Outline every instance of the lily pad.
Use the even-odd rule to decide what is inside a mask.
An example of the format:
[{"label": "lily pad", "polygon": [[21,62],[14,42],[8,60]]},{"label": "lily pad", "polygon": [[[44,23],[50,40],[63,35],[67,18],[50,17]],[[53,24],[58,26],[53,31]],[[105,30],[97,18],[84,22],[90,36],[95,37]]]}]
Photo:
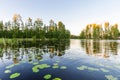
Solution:
[{"label": "lily pad", "polygon": [[84,65],[76,68],[79,70],[83,70],[87,69],[87,66],[84,66]]},{"label": "lily pad", "polygon": [[58,60],[55,62],[59,63],[61,61]]},{"label": "lily pad", "polygon": [[9,70],[5,70],[4,73],[11,73],[11,71]]},{"label": "lily pad", "polygon": [[54,68],[59,68],[59,66],[58,65],[55,65],[51,67],[53,68],[56,69]]},{"label": "lily pad", "polygon": [[50,76],[52,75],[48,74],[44,76],[44,79],[50,79],[52,77]]},{"label": "lily pad", "polygon": [[88,70],[95,71],[99,71],[99,69],[91,67],[88,67]]},{"label": "lily pad", "polygon": [[37,65],[39,63],[37,62],[33,62],[33,65]]},{"label": "lily pad", "polygon": [[106,79],[109,80],[119,80],[117,78],[111,75],[105,75]]},{"label": "lily pad", "polygon": [[39,69],[43,69],[48,68],[51,66],[47,64],[41,64],[39,65],[35,65],[32,69],[32,71],[36,73],[37,72],[39,72]]},{"label": "lily pad", "polygon": [[101,71],[104,72],[109,72],[109,70],[102,68],[101,67]]},{"label": "lily pad", "polygon": [[60,69],[67,69],[67,67],[65,66],[61,66]]},{"label": "lily pad", "polygon": [[53,65],[58,65],[58,63],[54,63]]},{"label": "lily pad", "polygon": [[60,78],[55,78],[52,80],[63,80]]},{"label": "lily pad", "polygon": [[15,73],[11,75],[10,74],[10,79],[12,79],[20,76],[20,73]]},{"label": "lily pad", "polygon": [[2,80],[1,78],[0,80]]},{"label": "lily pad", "polygon": [[8,69],[11,68],[15,66],[16,65],[12,64],[5,67]]}]

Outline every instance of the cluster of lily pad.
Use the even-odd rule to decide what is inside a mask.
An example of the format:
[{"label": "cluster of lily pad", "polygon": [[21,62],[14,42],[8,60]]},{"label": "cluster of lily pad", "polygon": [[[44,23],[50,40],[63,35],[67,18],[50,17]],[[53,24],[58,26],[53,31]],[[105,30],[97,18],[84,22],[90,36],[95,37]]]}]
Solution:
[{"label": "cluster of lily pad", "polygon": [[35,65],[32,69],[32,71],[36,73],[39,72],[39,69],[43,69],[48,68],[51,66],[47,64],[38,64],[40,65]]},{"label": "cluster of lily pad", "polygon": [[117,80],[119,79],[111,75],[105,75],[106,79],[109,80]]},{"label": "cluster of lily pad", "polygon": [[[55,64],[54,62],[52,66],[48,64],[39,64],[39,62],[32,62],[30,63],[34,65],[32,69],[33,72],[35,73],[39,72],[39,69],[44,69],[52,67],[54,69],[58,68],[63,69],[67,69],[67,67],[65,66],[60,66],[57,64],[61,61],[56,61]],[[84,70],[97,71],[108,72],[110,71],[104,68],[99,68],[101,69],[97,68],[91,67],[84,65],[82,65],[76,68],[79,70]],[[16,65],[19,65],[17,64],[13,64],[6,66],[7,71],[6,69],[5,71],[3,72],[7,74],[11,73],[10,67],[11,68],[12,68]],[[105,78],[108,80],[119,80],[117,78],[111,75],[105,75]],[[20,76],[20,73],[14,73],[12,74],[11,74],[9,78],[11,79],[16,78]],[[43,78],[46,80],[48,80],[52,78],[52,75],[48,74],[46,74]],[[54,80],[61,80],[63,79],[59,78],[55,77],[57,78],[51,79]],[[104,66],[103,64],[99,64],[99,65]],[[0,80],[2,80],[1,78]]]},{"label": "cluster of lily pad", "polygon": [[60,67],[60,69],[67,69],[67,67],[66,66],[59,66],[58,63],[53,63],[53,64],[52,68],[56,69],[54,68],[59,68]]},{"label": "cluster of lily pad", "polygon": [[[47,80],[51,79],[51,77],[53,76],[49,74],[46,74],[43,78],[46,80]],[[61,80],[63,79],[56,77],[58,78],[55,78],[51,80]]]},{"label": "cluster of lily pad", "polygon": [[90,67],[83,65],[76,68],[79,70],[88,70],[93,71],[97,71],[101,70],[103,72],[109,72],[109,70],[102,68],[99,69],[97,68]]},{"label": "cluster of lily pad", "polygon": [[[11,70],[8,70],[10,69],[17,65],[19,65],[19,63],[17,64],[13,64],[6,66],[7,71],[6,69],[4,72],[4,73],[8,74],[11,73]],[[17,77],[20,76],[20,73],[14,73],[12,74],[11,74],[9,78],[12,79]],[[2,80],[2,79],[1,78],[1,80]]]}]

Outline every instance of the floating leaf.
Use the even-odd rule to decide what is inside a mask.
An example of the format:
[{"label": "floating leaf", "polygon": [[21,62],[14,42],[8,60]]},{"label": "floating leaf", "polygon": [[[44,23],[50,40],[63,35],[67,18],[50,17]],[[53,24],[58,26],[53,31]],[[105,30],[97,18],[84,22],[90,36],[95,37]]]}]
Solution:
[{"label": "floating leaf", "polygon": [[110,71],[103,68],[101,68],[101,71],[104,72],[108,72]]},{"label": "floating leaf", "polygon": [[45,61],[42,59],[40,60],[38,61]]},{"label": "floating leaf", "polygon": [[84,65],[76,68],[79,70],[83,70],[87,69],[87,66],[84,66]]},{"label": "floating leaf", "polygon": [[61,66],[60,69],[67,69],[67,67],[65,66]]},{"label": "floating leaf", "polygon": [[55,65],[51,67],[53,68],[56,69],[54,68],[59,68],[59,66],[58,65]]},{"label": "floating leaf", "polygon": [[58,65],[58,63],[54,63],[53,65]]},{"label": "floating leaf", "polygon": [[55,62],[59,63],[61,61],[58,60]]},{"label": "floating leaf", "polygon": [[32,71],[36,73],[40,71],[39,70],[37,67],[34,67],[33,66]]},{"label": "floating leaf", "polygon": [[108,79],[106,80],[119,80],[117,78],[111,75],[106,75],[104,76]]},{"label": "floating leaf", "polygon": [[88,67],[88,70],[94,71],[98,71],[100,70],[96,68]]},{"label": "floating leaf", "polygon": [[39,62],[34,62],[33,65],[37,65],[38,63]]},{"label": "floating leaf", "polygon": [[0,80],[2,80],[1,78]]},{"label": "floating leaf", "polygon": [[60,78],[55,78],[52,80],[63,80]]},{"label": "floating leaf", "polygon": [[14,67],[14,64],[9,65],[5,67],[8,68],[6,69]]},{"label": "floating leaf", "polygon": [[11,73],[11,71],[9,70],[5,70],[4,73]]},{"label": "floating leaf", "polygon": [[11,80],[12,79],[20,76],[20,73],[15,73],[11,75],[10,76]]},{"label": "floating leaf", "polygon": [[51,66],[47,64],[41,64],[39,65],[35,65],[32,69],[32,71],[36,73],[37,72],[39,72],[39,69],[43,69],[48,68]]},{"label": "floating leaf", "polygon": [[44,76],[44,79],[50,79],[52,77],[50,76],[52,75],[48,74]]}]

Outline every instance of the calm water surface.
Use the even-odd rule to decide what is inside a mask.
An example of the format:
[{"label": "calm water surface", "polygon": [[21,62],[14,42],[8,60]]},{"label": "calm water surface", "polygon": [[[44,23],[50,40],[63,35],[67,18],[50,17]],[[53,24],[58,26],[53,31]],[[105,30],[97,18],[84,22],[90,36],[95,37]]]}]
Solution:
[{"label": "calm water surface", "polygon": [[[60,43],[56,46],[53,44],[50,45],[46,44],[38,48],[33,47],[27,48],[15,48],[15,49],[8,47],[10,48],[5,48],[1,49],[0,54],[0,80],[55,80],[55,79],[56,78],[60,78],[56,80],[102,80],[120,80],[120,40],[81,40],[71,39],[69,44],[64,43]],[[13,78],[11,78],[11,75],[15,73],[18,73],[19,75]],[[43,78],[48,74],[49,74],[52,76],[48,79]],[[47,65],[47,67],[46,67],[42,65]]]}]

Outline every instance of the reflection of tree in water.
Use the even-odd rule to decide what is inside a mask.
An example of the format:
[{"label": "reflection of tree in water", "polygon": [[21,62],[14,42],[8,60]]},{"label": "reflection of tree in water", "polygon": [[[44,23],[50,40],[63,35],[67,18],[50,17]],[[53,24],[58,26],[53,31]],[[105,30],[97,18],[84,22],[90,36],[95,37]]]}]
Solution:
[{"label": "reflection of tree in water", "polygon": [[118,43],[116,42],[110,42],[110,48],[111,52],[115,55],[117,55],[117,54],[118,50],[117,52],[118,47]]},{"label": "reflection of tree in water", "polygon": [[113,43],[113,41],[101,40],[83,40],[85,41],[81,41],[81,47],[85,49],[87,54],[89,55],[100,56],[105,57],[103,58],[107,58],[111,55],[109,54],[116,55],[117,55],[118,50],[117,52],[118,48],[118,43],[114,41]]},{"label": "reflection of tree in water", "polygon": [[[2,53],[1,58],[3,58],[3,60],[11,60],[12,59],[15,64],[20,62],[21,61],[28,60],[26,61],[31,61],[38,60],[38,61],[42,59],[43,59],[43,55],[48,53],[50,58],[53,58],[55,56],[61,56],[65,54],[65,50],[68,48],[65,46],[69,46],[69,41],[47,41],[43,43],[41,43],[43,44],[39,47],[23,48],[25,47],[21,48],[13,48],[15,49],[10,48],[4,49]],[[4,54],[6,55],[3,55]]]}]

